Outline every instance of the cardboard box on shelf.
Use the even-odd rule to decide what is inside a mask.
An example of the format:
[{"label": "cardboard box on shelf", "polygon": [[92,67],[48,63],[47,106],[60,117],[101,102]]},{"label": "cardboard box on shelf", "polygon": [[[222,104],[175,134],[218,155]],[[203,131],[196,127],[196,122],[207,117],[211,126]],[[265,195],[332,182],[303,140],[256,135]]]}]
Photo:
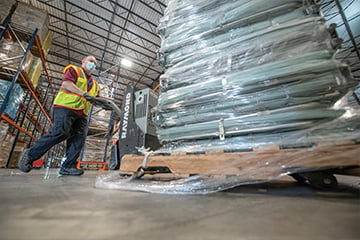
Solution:
[{"label": "cardboard box on shelf", "polygon": [[40,39],[41,43],[43,43],[45,39],[49,29],[49,18],[48,13],[40,9],[25,3],[19,2],[14,12],[11,17],[11,21],[13,26],[24,31],[29,33],[33,33],[36,28],[38,29],[38,35]]},{"label": "cardboard box on shelf", "polygon": [[9,157],[10,153],[14,140],[15,137],[11,135],[7,134],[6,134],[3,139],[1,143],[0,144],[1,149],[0,154],[0,166],[1,168],[5,168]]},{"label": "cardboard box on shelf", "polygon": [[[2,60],[0,63],[0,68],[2,68],[11,70],[16,71],[19,65],[24,54],[24,51],[21,46],[19,42],[10,41],[10,40],[3,39],[0,43],[0,60]],[[34,58],[35,57],[29,51],[28,53],[22,66],[21,70],[22,70],[28,73],[31,67],[32,62]],[[26,42],[21,42],[24,48],[28,47]]]},{"label": "cardboard box on shelf", "polygon": [[0,144],[1,146],[2,142],[4,139],[8,131],[9,127],[9,126],[8,122],[7,122],[3,120],[1,120],[0,123]]},{"label": "cardboard box on shelf", "polygon": [[14,10],[16,6],[16,0],[1,0],[0,17],[0,24],[4,24],[7,18],[11,15]]},{"label": "cardboard box on shelf", "polygon": [[20,156],[22,152],[27,146],[27,144],[22,142],[17,142],[8,165],[8,168],[18,168],[18,163]]}]

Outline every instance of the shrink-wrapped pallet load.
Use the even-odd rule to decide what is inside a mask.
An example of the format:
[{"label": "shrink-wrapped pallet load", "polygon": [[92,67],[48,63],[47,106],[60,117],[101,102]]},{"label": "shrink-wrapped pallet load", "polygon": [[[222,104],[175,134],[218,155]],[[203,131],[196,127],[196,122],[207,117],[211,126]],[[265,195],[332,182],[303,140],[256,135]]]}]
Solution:
[{"label": "shrink-wrapped pallet load", "polygon": [[27,73],[28,78],[34,88],[36,88],[43,69],[43,65],[41,61],[39,51],[42,51],[45,57],[47,56],[52,42],[52,33],[49,29],[49,18],[48,13],[40,9],[21,2],[16,3],[18,4],[13,4],[12,10],[8,15],[11,27],[15,30],[16,37],[21,41],[20,43],[14,39],[2,39],[0,43],[0,64],[0,68],[16,71],[21,61],[21,58],[25,53],[24,49],[28,46],[29,37],[25,37],[24,32],[29,36],[37,29],[37,35],[40,39],[41,49],[38,49],[35,43],[35,41],[31,47],[31,52],[28,52],[25,60],[22,66],[21,70]]},{"label": "shrink-wrapped pallet load", "polygon": [[7,90],[11,83],[11,82],[4,80],[0,80],[0,106],[4,105],[5,104],[5,108],[4,113],[10,117],[10,118],[14,119],[16,115],[23,98],[23,94],[24,92],[20,85],[16,83],[11,93],[10,92],[10,97],[8,102],[4,103],[4,101],[5,95],[8,91]]},{"label": "shrink-wrapped pallet load", "polygon": [[[334,107],[335,103],[354,90],[358,82],[352,78],[348,66],[334,59],[338,47],[338,42],[325,26],[325,21],[319,12],[317,7],[299,0],[280,0],[263,2],[259,0],[223,1],[201,1],[173,0],[169,2],[164,16],[160,21],[159,31],[163,41],[159,50],[160,64],[165,67],[165,72],[161,77],[161,92],[158,105],[155,111],[159,138],[171,151],[195,147],[199,150],[211,150],[251,148],[266,144],[297,144],[300,140],[291,136],[297,132],[323,125],[325,129],[309,133],[313,138],[322,137],[327,141],[338,140],[335,129],[326,130],[325,123],[341,118],[348,111],[344,108]],[[358,116],[354,115],[345,125],[339,126],[338,133],[342,137],[350,125],[358,130]],[[307,143],[315,140],[302,138],[301,141]],[[292,137],[290,141],[282,141]]]},{"label": "shrink-wrapped pallet load", "polygon": [[40,40],[42,44],[46,38],[47,34],[49,30],[49,25],[50,23],[48,13],[43,10],[29,5],[25,3],[19,2],[14,12],[11,16],[11,23],[14,27],[26,32],[32,34],[37,27],[38,31],[38,35]]},{"label": "shrink-wrapped pallet load", "polygon": [[[352,76],[348,66],[335,58],[340,42],[332,30],[327,29],[324,19],[315,1],[291,0],[274,0],[270,1],[256,0],[168,0],[164,15],[160,20],[159,31],[162,40],[159,52],[159,62],[164,68],[164,73],[160,78],[161,87],[157,106],[153,110],[158,137],[164,147],[154,151],[139,149],[144,156],[126,155],[121,159],[120,170],[122,174],[133,174],[129,180],[113,175],[97,178],[96,187],[173,194],[202,194],[215,192],[245,184],[264,182],[290,176],[299,181],[307,181],[316,187],[331,188],[338,182],[331,173],[359,169],[360,112],[347,104],[347,99],[359,83]],[[169,181],[145,181],[133,180],[147,174],[156,172],[169,173],[184,179]]]},{"label": "shrink-wrapped pallet load", "polygon": [[[21,45],[25,48],[26,48],[28,44],[27,43],[22,41],[21,43],[9,40],[3,38],[3,39],[0,40],[0,67],[1,71],[9,71],[9,70],[14,72],[17,70],[22,58],[24,54],[24,51]],[[26,57],[20,69],[21,70],[27,73],[30,71],[32,63],[36,58],[29,52]]]}]

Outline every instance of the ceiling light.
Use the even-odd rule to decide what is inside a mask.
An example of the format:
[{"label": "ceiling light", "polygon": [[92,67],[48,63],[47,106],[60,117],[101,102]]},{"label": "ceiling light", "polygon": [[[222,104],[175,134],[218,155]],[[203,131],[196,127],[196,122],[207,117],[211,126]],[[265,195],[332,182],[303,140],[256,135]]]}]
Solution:
[{"label": "ceiling light", "polygon": [[132,62],[130,60],[126,59],[122,59],[121,62],[121,64],[127,67],[131,67],[132,66]]}]

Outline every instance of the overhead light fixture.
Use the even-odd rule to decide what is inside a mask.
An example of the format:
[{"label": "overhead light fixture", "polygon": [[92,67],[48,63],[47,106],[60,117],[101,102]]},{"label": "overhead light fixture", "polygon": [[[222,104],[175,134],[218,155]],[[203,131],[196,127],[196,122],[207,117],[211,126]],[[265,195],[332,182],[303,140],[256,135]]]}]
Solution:
[{"label": "overhead light fixture", "polygon": [[121,64],[127,67],[131,67],[132,66],[132,62],[130,60],[126,59],[122,59],[121,62]]}]

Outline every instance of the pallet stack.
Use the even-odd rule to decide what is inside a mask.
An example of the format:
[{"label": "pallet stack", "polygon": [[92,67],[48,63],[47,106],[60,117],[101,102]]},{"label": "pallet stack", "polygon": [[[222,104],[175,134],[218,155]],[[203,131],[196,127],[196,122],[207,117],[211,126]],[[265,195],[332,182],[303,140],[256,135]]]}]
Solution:
[{"label": "pallet stack", "polygon": [[198,2],[173,0],[169,3],[168,8],[159,28],[163,39],[160,51],[163,57],[161,61],[166,73],[161,77],[162,86],[157,111],[158,136],[162,142],[182,145],[193,140],[212,139],[211,145],[222,144],[240,136],[253,138],[253,148],[264,142],[272,142],[275,136],[283,138],[299,131],[321,125],[339,118],[347,110],[332,108],[336,102],[354,89],[358,82],[352,78],[348,67],[333,58],[338,46],[337,41],[325,26],[324,20],[313,5],[304,6],[302,1],[290,1],[278,0],[264,4],[260,1],[228,1],[220,3],[216,1],[202,1]]},{"label": "pallet stack", "polygon": [[[320,142],[334,143],[339,141],[360,139],[360,114],[347,108],[345,100],[347,95],[353,91],[358,83],[352,77],[348,66],[334,59],[340,41],[333,29],[328,29],[318,7],[300,0],[277,0],[264,2],[260,0],[219,1],[215,0],[198,1],[182,0],[170,0],[159,27],[162,43],[159,51],[160,63],[165,69],[165,73],[161,76],[161,92],[158,105],[154,110],[158,136],[164,147],[155,153],[162,154],[174,154],[167,158],[169,162],[177,158],[175,153],[186,154],[202,153],[210,154],[208,158],[221,159],[229,152],[244,151],[251,151],[257,148],[274,145],[278,148],[308,147],[305,151]],[[124,169],[127,163],[124,157],[121,170],[127,172],[136,171],[136,167]],[[299,167],[304,162],[316,160],[311,158],[298,161]],[[135,160],[131,155],[129,163]],[[259,161],[253,158],[253,165]],[[351,149],[359,150],[358,145]],[[351,164],[357,163],[355,158]]]}]

